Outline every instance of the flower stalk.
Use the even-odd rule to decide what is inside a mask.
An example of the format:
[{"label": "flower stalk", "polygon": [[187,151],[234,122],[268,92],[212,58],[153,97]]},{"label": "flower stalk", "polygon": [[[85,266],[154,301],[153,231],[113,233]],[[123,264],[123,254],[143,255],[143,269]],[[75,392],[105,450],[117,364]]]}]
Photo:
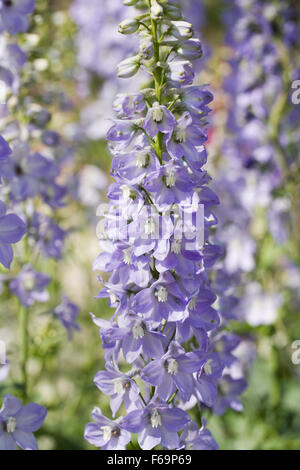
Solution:
[{"label": "flower stalk", "polygon": [[[109,210],[105,212],[105,233],[100,243],[102,250],[93,268],[110,274],[108,281],[100,280],[104,287],[98,294],[98,298],[108,297],[110,306],[116,310],[110,322],[92,317],[99,328],[106,359],[106,370],[98,372],[94,381],[100,391],[110,396],[113,421],[104,416],[99,408],[94,409],[92,415],[94,422],[86,425],[85,438],[92,444],[104,450],[115,449],[126,449],[130,442],[132,433],[137,433],[140,448],[146,450],[159,446],[164,449],[195,448],[217,448],[216,443],[208,430],[191,421],[191,417],[185,410],[208,407],[214,409],[219,401],[223,403],[235,400],[245,387],[244,380],[230,382],[219,397],[219,384],[223,379],[223,370],[228,364],[226,357],[218,352],[217,341],[223,342],[225,349],[234,350],[239,341],[232,347],[226,333],[220,327],[223,319],[214,307],[216,296],[213,291],[212,274],[213,265],[222,253],[219,247],[213,244],[210,237],[210,227],[215,225],[212,209],[218,202],[218,198],[208,186],[211,179],[204,167],[206,160],[206,143],[205,121],[213,95],[203,87],[193,86],[194,72],[190,58],[197,60],[202,50],[198,40],[194,40],[192,25],[184,20],[180,11],[175,5],[171,12],[166,0],[137,0],[134,5],[144,9],[143,21],[139,24],[140,50],[136,55],[122,61],[118,68],[120,77],[131,77],[144,68],[151,75],[152,85],[135,94],[126,93],[117,96],[114,105],[118,115],[107,134],[110,150],[113,156],[112,171],[114,181],[108,191]],[[116,418],[122,402],[128,414]],[[122,25],[136,25],[135,19],[126,21]],[[134,381],[128,367],[136,369]],[[124,356],[125,365],[119,360]]]}]

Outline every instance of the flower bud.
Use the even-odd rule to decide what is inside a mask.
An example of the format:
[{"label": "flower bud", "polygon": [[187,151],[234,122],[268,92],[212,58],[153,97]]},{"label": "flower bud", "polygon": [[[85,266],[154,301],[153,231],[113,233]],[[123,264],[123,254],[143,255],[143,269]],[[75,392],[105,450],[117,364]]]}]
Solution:
[{"label": "flower bud", "polygon": [[152,0],[151,13],[151,15],[150,15],[152,19],[158,19],[162,18],[164,12],[163,8],[156,0]]},{"label": "flower bud", "polygon": [[197,59],[201,57],[203,53],[201,41],[198,39],[191,39],[184,41],[180,42],[179,46],[177,48],[177,53],[184,58],[189,60],[193,60]]},{"label": "flower bud", "polygon": [[139,22],[135,19],[133,18],[131,18],[123,20],[119,25],[118,30],[121,34],[131,34],[135,33],[138,29],[139,27]]},{"label": "flower bud", "polygon": [[185,21],[171,21],[172,26],[171,29],[171,34],[177,38],[180,39],[188,39],[192,37],[193,33],[193,29],[191,24]]},{"label": "flower bud", "polygon": [[130,57],[120,62],[117,68],[117,73],[119,78],[127,78],[131,77],[135,75],[139,69],[141,64],[140,63],[141,59],[140,55],[137,55]]},{"label": "flower bud", "polygon": [[167,4],[165,5],[164,6],[164,11],[165,17],[171,20],[179,20],[182,18],[182,14],[180,10],[177,6],[171,4]]}]

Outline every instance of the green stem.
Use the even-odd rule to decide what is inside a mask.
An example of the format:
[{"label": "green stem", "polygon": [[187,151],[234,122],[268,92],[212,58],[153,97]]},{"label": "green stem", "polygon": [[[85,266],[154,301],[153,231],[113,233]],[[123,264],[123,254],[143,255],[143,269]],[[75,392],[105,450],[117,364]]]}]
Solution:
[{"label": "green stem", "polygon": [[[29,309],[20,304],[19,318],[20,326],[20,357],[21,375],[21,379],[23,394],[23,399],[25,403],[28,397],[28,375],[27,366],[29,354],[29,330],[28,326],[29,322]],[[27,235],[24,239],[24,258],[23,260],[24,264],[28,263],[30,258],[29,245],[29,239]],[[24,213],[26,213],[26,207],[24,203]]]},{"label": "green stem", "polygon": [[[151,31],[153,43],[154,51],[154,58],[155,62],[153,75],[155,84],[156,99],[160,105],[162,102],[162,89],[164,85],[164,74],[162,69],[159,64],[160,60],[160,45],[157,36],[157,22],[153,19],[151,19]],[[161,164],[162,164],[163,144],[163,134],[159,132],[155,140],[155,141],[143,130],[152,145]],[[150,195],[145,188],[141,187],[151,205],[155,205],[154,204]],[[155,387],[151,386],[150,393],[150,401],[155,393]],[[145,400],[141,392],[139,395],[141,399],[145,406],[147,405]],[[151,10],[151,0],[147,0],[149,10]],[[146,362],[142,354],[140,356],[146,366]]]},{"label": "green stem", "polygon": [[[162,105],[162,89],[164,85],[164,75],[163,70],[160,65],[160,44],[158,38],[157,21],[151,18],[151,30],[153,43],[154,53],[154,57],[155,63],[153,77],[154,75],[156,99],[158,103]],[[156,143],[155,148],[157,156],[162,165],[163,145],[163,135],[160,131],[156,138]],[[151,8],[151,0],[148,0],[149,11]]]},{"label": "green stem", "polygon": [[164,319],[162,322],[161,334],[162,333],[163,333],[166,326],[167,325],[167,321]]},{"label": "green stem", "polygon": [[21,343],[20,347],[21,351],[20,353],[21,373],[21,379],[23,394],[23,398],[26,402],[28,395],[28,378],[27,373],[28,351],[28,342],[29,344],[28,329],[29,311],[26,307],[22,306],[20,308],[20,325]]},{"label": "green stem", "polygon": [[144,358],[142,354],[140,354],[140,356],[145,365],[147,365],[147,363]]},{"label": "green stem", "polygon": [[147,404],[141,392],[140,391],[139,395],[142,400],[144,405],[147,406]]},{"label": "green stem", "polygon": [[174,400],[178,392],[178,388],[173,394],[170,399],[169,398],[168,404],[171,404]]}]

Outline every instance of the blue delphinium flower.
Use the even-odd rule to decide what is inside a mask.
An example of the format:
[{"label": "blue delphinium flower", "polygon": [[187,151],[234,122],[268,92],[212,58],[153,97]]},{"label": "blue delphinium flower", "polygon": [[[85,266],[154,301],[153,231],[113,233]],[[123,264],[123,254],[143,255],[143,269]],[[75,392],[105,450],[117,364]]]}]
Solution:
[{"label": "blue delphinium flower", "polygon": [[1,0],[0,8],[1,26],[6,31],[10,34],[16,34],[20,32],[26,32],[29,26],[29,20],[27,16],[34,12],[35,4],[35,0]]},{"label": "blue delphinium flower", "polygon": [[[92,317],[98,327],[105,352],[106,370],[97,373],[94,381],[100,390],[110,396],[111,409],[115,417],[123,401],[127,415],[112,423],[101,416],[100,425],[88,425],[85,436],[91,443],[103,449],[118,448],[118,442],[112,440],[112,430],[116,423],[115,438],[122,434],[122,430],[137,434],[140,448],[147,450],[159,445],[170,450],[190,447],[216,449],[216,445],[208,430],[195,430],[187,410],[196,406],[213,408],[217,400],[219,387],[229,357],[223,352],[219,353],[216,347],[223,319],[214,307],[217,297],[213,289],[211,270],[223,252],[222,248],[212,243],[210,230],[217,222],[212,210],[220,201],[209,185],[211,179],[204,167],[207,159],[205,144],[207,137],[205,126],[212,94],[205,88],[192,86],[194,74],[192,63],[181,55],[186,52],[193,59],[199,57],[199,42],[186,44],[193,36],[192,25],[183,20],[180,9],[175,4],[171,9],[166,1],[148,0],[148,9],[138,0],[135,5],[144,9],[143,21],[137,29],[134,21],[131,30],[139,32],[142,44],[147,47],[131,57],[122,61],[118,69],[120,77],[134,76],[145,65],[152,77],[154,85],[117,98],[115,105],[117,116],[107,134],[109,148],[113,156],[112,173],[114,180],[107,193],[110,203],[98,212],[105,219],[98,232],[102,250],[93,267],[110,275],[98,278],[103,287],[96,298],[107,298],[115,313],[110,321]],[[120,28],[128,33],[129,21]],[[230,407],[233,401],[230,397],[226,402]],[[96,440],[92,435],[95,428]]]},{"label": "blue delphinium flower", "polygon": [[41,193],[47,192],[47,188],[55,184],[55,179],[58,175],[58,169],[54,163],[39,153],[30,153],[30,149],[28,143],[18,142],[9,158],[2,163],[0,162],[0,175],[9,182],[11,190],[11,197],[14,201],[18,201],[34,197],[40,192]]},{"label": "blue delphinium flower", "polygon": [[10,288],[11,292],[17,296],[22,304],[26,307],[30,307],[36,302],[47,302],[49,299],[49,294],[46,288],[50,282],[50,277],[42,273],[38,272],[33,269],[31,265],[25,265],[20,272],[10,283]]},{"label": "blue delphinium flower", "polygon": [[38,448],[36,440],[33,433],[41,427],[46,417],[47,411],[43,406],[34,403],[30,403],[22,407],[20,400],[11,395],[7,394],[4,397],[2,408],[0,410],[0,450],[16,450],[19,446],[24,450],[37,450]]},{"label": "blue delphinium flower", "polygon": [[173,115],[166,106],[161,106],[158,102],[154,102],[152,108],[149,109],[144,122],[144,128],[151,137],[155,137],[159,132],[166,134],[172,132],[175,126],[175,119]]},{"label": "blue delphinium flower", "polygon": [[62,303],[55,308],[53,312],[55,316],[61,323],[65,328],[67,332],[69,339],[72,339],[73,331],[77,331],[81,329],[76,322],[77,317],[79,313],[79,307],[75,304],[70,301],[67,297],[64,297]]},{"label": "blue delphinium flower", "polygon": [[16,243],[20,241],[26,232],[26,227],[24,222],[17,215],[13,214],[6,214],[6,208],[4,203],[0,200],[0,263],[8,269],[9,269],[13,258],[13,251],[11,245]]},{"label": "blue delphinium flower", "polygon": [[110,420],[103,415],[100,409],[97,406],[92,413],[92,417],[96,423],[90,423],[86,426],[85,433],[85,439],[97,447],[100,447],[104,450],[125,450],[127,445],[130,441],[131,437],[131,433],[123,428],[120,418],[114,421]]},{"label": "blue delphinium flower", "polygon": [[28,231],[30,236],[34,241],[45,257],[50,258],[60,259],[62,257],[65,238],[66,238],[67,232],[58,225],[50,218],[41,213],[35,212],[32,217],[30,221],[30,225]]},{"label": "blue delphinium flower", "polygon": [[167,352],[159,359],[154,360],[144,367],[141,373],[142,380],[156,387],[156,391],[159,398],[166,400],[177,390],[183,400],[188,401],[193,393],[194,389],[193,378],[193,373],[199,371],[205,363],[206,361],[193,352],[185,353],[185,350],[179,345],[174,342],[171,343]]},{"label": "blue delphinium flower", "polygon": [[178,408],[171,407],[158,401],[153,401],[143,408],[130,412],[123,420],[123,425],[125,429],[138,434],[138,440],[140,447],[144,450],[149,450],[160,444],[167,449],[175,449],[179,447],[179,442],[178,431],[182,430],[190,421],[189,415],[184,411]]},{"label": "blue delphinium flower", "polygon": [[198,426],[195,422],[190,422],[186,427],[184,431],[180,437],[180,443],[183,449],[187,450],[217,450],[218,446],[216,442],[213,438],[209,430],[206,429],[206,423],[203,419],[203,425],[200,430]]},{"label": "blue delphinium flower", "polygon": [[107,395],[111,395],[111,399],[110,403],[113,416],[115,416],[123,401],[126,409],[129,411],[133,408],[134,409],[139,397],[139,388],[133,379],[132,381],[129,374],[125,374],[118,370],[117,367],[112,364],[107,363],[106,367],[108,371],[99,371],[95,377],[94,382],[101,391]]}]

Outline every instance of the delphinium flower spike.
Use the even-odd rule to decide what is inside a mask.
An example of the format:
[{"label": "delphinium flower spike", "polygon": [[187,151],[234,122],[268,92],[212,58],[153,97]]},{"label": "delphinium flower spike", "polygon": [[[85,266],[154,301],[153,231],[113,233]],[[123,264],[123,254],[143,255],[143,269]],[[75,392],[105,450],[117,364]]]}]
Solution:
[{"label": "delphinium flower spike", "polygon": [[[148,88],[116,97],[115,106],[117,117],[107,134],[108,144],[113,157],[112,174],[114,181],[108,191],[109,205],[99,209],[98,213],[104,215],[104,224],[99,225],[101,252],[94,264],[94,268],[111,275],[108,280],[98,277],[104,286],[97,298],[107,298],[115,312],[110,322],[93,316],[94,323],[99,326],[106,362],[106,371],[99,371],[95,378],[95,385],[109,396],[114,419],[123,401],[127,414],[112,421],[103,417],[99,409],[93,412],[95,423],[87,424],[84,437],[91,443],[103,449],[125,449],[130,439],[127,433],[137,434],[140,448],[145,450],[160,446],[167,449],[214,449],[217,445],[209,432],[192,421],[193,408],[205,409],[213,407],[223,383],[222,393],[226,396],[224,369],[229,360],[216,346],[222,344],[217,334],[222,334],[225,344],[227,332],[221,330],[222,318],[214,307],[217,298],[210,285],[214,264],[223,251],[211,242],[210,229],[217,224],[211,208],[219,203],[217,195],[207,186],[211,179],[204,167],[207,157],[205,148],[206,136],[206,119],[213,96],[204,86],[193,86],[194,73],[192,61],[202,55],[201,44],[193,38],[193,26],[185,20],[176,4],[171,9],[166,0],[127,1],[123,4],[137,6],[139,13],[126,33],[138,31],[141,47],[132,57],[123,60],[118,67],[119,77],[133,77],[142,69],[147,71],[150,82]],[[238,396],[246,386],[242,380],[229,390],[231,402],[239,403]],[[238,338],[236,343],[231,342],[230,352],[239,344]]]}]

